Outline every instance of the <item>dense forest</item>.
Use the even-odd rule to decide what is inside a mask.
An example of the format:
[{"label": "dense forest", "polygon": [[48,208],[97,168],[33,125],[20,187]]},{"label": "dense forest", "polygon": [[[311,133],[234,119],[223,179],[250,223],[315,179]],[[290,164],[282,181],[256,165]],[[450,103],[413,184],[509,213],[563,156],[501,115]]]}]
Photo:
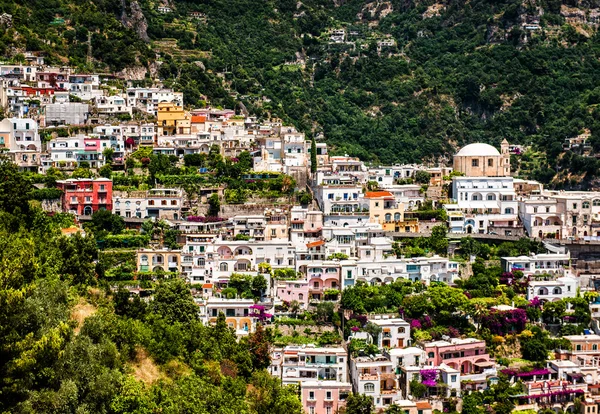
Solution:
[{"label": "dense forest", "polygon": [[[594,186],[600,165],[593,153],[600,150],[600,61],[600,41],[594,17],[600,4],[594,0],[554,0],[390,1],[276,0],[257,2],[245,0],[179,0],[168,3],[172,11],[160,14],[157,2],[104,0],[91,3],[75,0],[30,1],[24,6],[5,0],[0,1],[0,11],[13,14],[13,25],[0,40],[0,53],[14,57],[19,48],[47,51],[56,60],[67,61],[82,68],[103,67],[117,71],[133,65],[150,67],[156,59],[161,63],[158,70],[148,71],[185,92],[186,103],[193,106],[204,105],[206,95],[214,105],[233,106],[240,102],[257,116],[279,116],[309,134],[326,139],[337,153],[345,153],[380,163],[446,160],[462,144],[481,141],[497,145],[504,138],[528,148],[524,158],[515,160],[515,173],[561,187]],[[564,140],[589,131],[592,153],[563,152]],[[344,30],[343,38],[332,39],[333,30]],[[53,24],[58,15],[66,20],[65,26]]]},{"label": "dense forest", "polygon": [[197,305],[188,287],[182,279],[165,280],[155,285],[152,301],[145,301],[123,289],[110,289],[108,273],[99,255],[95,236],[102,233],[101,229],[89,228],[86,236],[64,237],[59,229],[72,223],[73,217],[67,214],[47,215],[32,198],[33,190],[31,183],[14,165],[2,158],[0,168],[0,412],[8,413],[192,413],[204,414],[257,413],[301,414],[302,408],[295,388],[284,387],[264,369],[270,364],[269,345],[271,333],[261,329],[239,341],[221,313],[215,326],[205,326],[199,318]]}]

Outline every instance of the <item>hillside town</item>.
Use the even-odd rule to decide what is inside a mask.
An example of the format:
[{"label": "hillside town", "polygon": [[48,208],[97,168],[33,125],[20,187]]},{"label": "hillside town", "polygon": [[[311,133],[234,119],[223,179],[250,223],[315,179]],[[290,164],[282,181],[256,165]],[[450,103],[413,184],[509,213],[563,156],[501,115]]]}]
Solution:
[{"label": "hillside town", "polygon": [[[335,151],[322,136],[310,137],[278,119],[258,119],[241,108],[187,107],[184,93],[155,82],[152,88],[106,74],[82,74],[69,67],[47,67],[40,56],[28,55],[28,64],[0,64],[0,106],[6,115],[0,123],[0,150],[35,182],[37,201],[48,214],[69,213],[75,217],[74,224],[62,230],[65,235],[88,232],[107,211],[125,225],[123,230],[95,234],[100,251],[128,256],[109,269],[114,289],[125,287],[132,297],[149,298],[155,281],[182,277],[192,290],[201,320],[207,325],[215,323],[220,313],[240,339],[267,328],[273,337],[268,371],[285,385],[296,385],[306,414],[340,413],[352,393],[370,396],[376,411],[416,414],[461,410],[467,398],[504,382],[522,390],[509,396],[516,412],[535,412],[545,408],[590,414],[598,413],[600,398],[600,192],[550,190],[535,181],[516,178],[511,166],[527,149],[499,137],[497,146],[474,142],[456,150],[451,162],[438,164],[374,165]],[[411,304],[410,296],[430,305]]]}]

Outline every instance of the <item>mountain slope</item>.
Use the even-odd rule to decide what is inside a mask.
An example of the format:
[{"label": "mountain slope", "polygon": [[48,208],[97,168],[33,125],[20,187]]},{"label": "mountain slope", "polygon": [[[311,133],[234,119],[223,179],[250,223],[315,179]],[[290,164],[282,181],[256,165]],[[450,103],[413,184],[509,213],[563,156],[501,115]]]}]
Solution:
[{"label": "mountain slope", "polygon": [[[322,135],[336,151],[384,163],[447,159],[456,147],[476,140],[497,144],[504,138],[542,151],[535,159],[515,160],[523,176],[536,178],[559,187],[573,185],[594,186],[599,165],[596,158],[562,151],[563,140],[589,130],[594,150],[600,150],[600,88],[598,18],[598,0],[452,1],[271,0],[258,2],[246,0],[176,0],[166,3],[173,11],[165,14],[156,11],[161,2],[120,0],[95,1],[89,13],[81,0],[52,0],[67,18],[88,24],[97,13],[108,12],[92,36],[94,64],[105,63],[117,70],[129,65],[147,63],[157,52],[162,65],[158,73],[168,84],[183,89],[189,105],[201,105],[204,93],[216,104],[235,105],[239,99],[254,113],[281,117],[308,133]],[[58,49],[76,63],[87,62],[82,26],[75,26]],[[344,30],[344,39],[332,38],[335,30]],[[48,22],[56,12],[44,11],[43,21]],[[53,28],[35,31],[46,35],[58,29]],[[121,48],[110,43],[120,41],[129,45]],[[144,18],[135,17],[135,10],[143,10]],[[139,39],[148,34],[149,45]]]}]

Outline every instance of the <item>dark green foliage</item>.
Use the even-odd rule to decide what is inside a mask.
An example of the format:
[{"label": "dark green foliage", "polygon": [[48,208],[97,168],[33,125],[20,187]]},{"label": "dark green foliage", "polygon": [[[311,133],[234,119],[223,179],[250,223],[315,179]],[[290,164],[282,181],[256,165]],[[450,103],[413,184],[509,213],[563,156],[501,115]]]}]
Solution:
[{"label": "dark green foliage", "polygon": [[374,410],[373,398],[364,394],[350,394],[347,399],[346,403],[346,407],[345,414],[373,414]]},{"label": "dark green foliage", "polygon": [[211,217],[218,217],[220,212],[220,202],[218,194],[214,193],[209,197],[208,203],[209,205],[208,216]]},{"label": "dark green foliage", "polygon": [[157,286],[152,306],[152,311],[166,321],[172,323],[178,322],[183,323],[190,323],[199,319],[199,315],[198,306],[195,304],[188,287],[182,279],[177,278],[171,281],[166,281],[161,283]]},{"label": "dark green foliage", "polygon": [[92,219],[90,224],[90,228],[97,234],[106,234],[106,232],[116,235],[120,234],[124,230],[125,226],[125,221],[121,216],[114,214],[110,211],[105,209],[100,209],[92,214]]},{"label": "dark green foliage", "polygon": [[61,190],[54,188],[44,188],[40,189],[35,189],[30,192],[30,198],[34,200],[51,200],[60,199],[63,193]]}]

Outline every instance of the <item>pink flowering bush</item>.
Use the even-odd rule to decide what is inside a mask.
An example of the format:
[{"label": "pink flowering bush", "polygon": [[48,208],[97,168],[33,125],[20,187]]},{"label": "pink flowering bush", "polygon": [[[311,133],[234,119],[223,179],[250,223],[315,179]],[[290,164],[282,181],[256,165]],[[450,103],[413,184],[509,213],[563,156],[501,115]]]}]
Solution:
[{"label": "pink flowering bush", "polygon": [[434,369],[424,369],[420,371],[422,385],[423,384],[429,387],[432,387],[437,385],[436,378],[437,380],[437,371]]}]

